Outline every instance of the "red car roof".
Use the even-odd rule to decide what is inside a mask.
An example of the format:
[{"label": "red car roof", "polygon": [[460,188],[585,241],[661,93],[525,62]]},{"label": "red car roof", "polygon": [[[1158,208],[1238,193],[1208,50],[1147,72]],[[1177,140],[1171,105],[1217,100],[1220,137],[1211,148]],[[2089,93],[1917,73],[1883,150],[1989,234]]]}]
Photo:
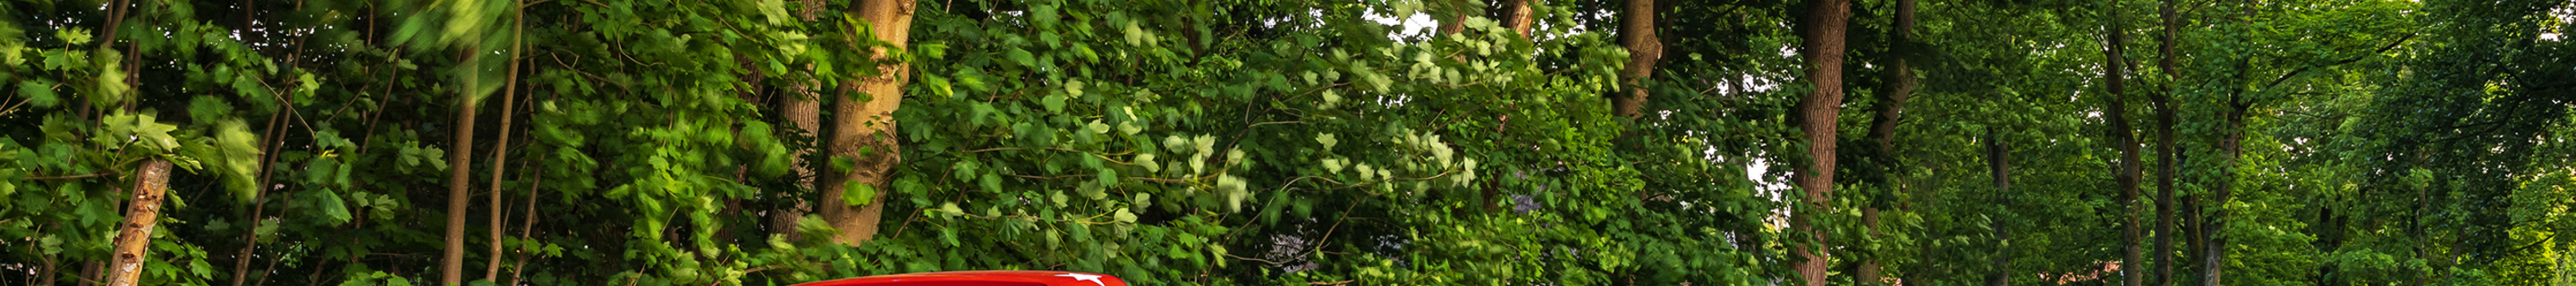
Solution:
[{"label": "red car roof", "polygon": [[800,284],[794,286],[896,286],[900,285],[919,286],[1126,286],[1123,280],[1107,275],[1092,273],[1057,271],[1036,271],[1011,270],[1007,271],[962,271],[918,273],[872,276],[831,280]]}]

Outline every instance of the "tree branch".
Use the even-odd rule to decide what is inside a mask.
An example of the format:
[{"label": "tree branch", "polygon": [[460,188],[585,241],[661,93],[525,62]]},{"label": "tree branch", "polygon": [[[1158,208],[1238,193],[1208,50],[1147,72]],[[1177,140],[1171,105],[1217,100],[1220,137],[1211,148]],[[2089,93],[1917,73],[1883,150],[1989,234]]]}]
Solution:
[{"label": "tree branch", "polygon": [[2282,75],[2264,87],[2267,89],[2277,86],[2282,83],[2291,78],[2312,69],[2320,67],[2327,67],[2355,62],[2368,58],[2372,55],[2381,54],[2393,49],[2415,37],[2417,34],[2410,33],[2401,38],[2386,45],[2368,55],[2355,56],[2355,57],[2334,62],[2329,64],[2306,66]]},{"label": "tree branch", "polygon": [[99,177],[111,175],[110,173],[92,173],[90,174],[56,176],[29,177],[28,180],[48,180],[71,179],[75,179]]}]

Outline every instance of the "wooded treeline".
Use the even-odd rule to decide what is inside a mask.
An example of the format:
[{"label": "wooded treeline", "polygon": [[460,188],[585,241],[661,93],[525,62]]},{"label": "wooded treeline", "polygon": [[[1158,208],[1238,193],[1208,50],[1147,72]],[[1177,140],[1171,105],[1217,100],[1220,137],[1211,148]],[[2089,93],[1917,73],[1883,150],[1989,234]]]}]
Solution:
[{"label": "wooded treeline", "polygon": [[780,285],[852,276],[950,270],[1047,269],[1108,273],[1139,284],[1332,285],[2576,285],[2576,190],[2576,44],[2576,2],[2556,0],[2081,0],[1372,0],[1350,1],[848,0],[673,1],[555,0],[6,0],[0,2],[0,281],[3,285]]}]

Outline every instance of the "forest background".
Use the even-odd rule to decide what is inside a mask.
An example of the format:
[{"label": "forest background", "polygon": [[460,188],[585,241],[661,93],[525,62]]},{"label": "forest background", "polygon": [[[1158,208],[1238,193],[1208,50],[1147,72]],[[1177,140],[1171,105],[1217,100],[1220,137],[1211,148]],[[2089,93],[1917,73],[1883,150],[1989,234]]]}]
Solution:
[{"label": "forest background", "polygon": [[2567,41],[2576,2],[2556,0],[1719,0],[1170,0],[760,1],[586,0],[3,0],[0,7],[0,223],[0,285],[777,285],[863,275],[970,269],[1052,269],[1112,274],[1140,284],[1393,285],[2575,285],[2576,177],[2576,46]]}]

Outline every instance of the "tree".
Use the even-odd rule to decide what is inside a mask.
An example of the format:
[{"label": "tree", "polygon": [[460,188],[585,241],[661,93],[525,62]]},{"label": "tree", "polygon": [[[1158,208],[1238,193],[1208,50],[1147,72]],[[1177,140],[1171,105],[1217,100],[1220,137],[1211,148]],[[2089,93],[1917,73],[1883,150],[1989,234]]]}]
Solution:
[{"label": "tree", "polygon": [[[853,162],[847,171],[838,172],[833,181],[824,185],[820,212],[839,232],[832,241],[855,245],[872,240],[878,231],[885,201],[879,192],[890,187],[892,168],[901,158],[895,135],[893,112],[900,106],[904,85],[911,80],[908,64],[894,62],[858,76],[861,80],[843,92],[848,96],[835,105],[835,125],[830,146],[835,162],[846,159]],[[856,12],[871,28],[873,38],[859,47],[872,51],[874,60],[899,61],[894,52],[906,49],[914,3],[909,0],[871,0],[863,3]]]},{"label": "tree", "polygon": [[1808,233],[1813,241],[1797,250],[1803,261],[1795,267],[1806,285],[1825,285],[1829,257],[1826,233],[1814,226],[1815,217],[1830,210],[1835,159],[1834,155],[1842,94],[1841,68],[1844,49],[1843,33],[1849,16],[1849,2],[1837,0],[1808,1],[1809,9],[1801,52],[1807,61],[1805,79],[1814,89],[1798,105],[1798,127],[1804,133],[1808,162],[1796,174],[1797,187],[1805,192],[1806,210],[1795,211],[1793,222],[1798,232]]},{"label": "tree", "polygon": [[[380,285],[452,282],[504,285],[780,285],[875,274],[994,269],[1074,270],[1173,285],[1524,285],[2002,284],[2525,285],[2565,280],[2576,183],[2570,87],[2576,70],[2556,32],[2570,1],[2345,0],[2276,5],[2165,2],[2151,21],[2126,2],[1950,1],[1119,1],[378,1],[114,1],[92,5],[0,0],[0,270],[0,285]],[[2154,64],[2138,64],[2128,33],[2158,31]],[[460,218],[481,215],[490,227],[467,228]]]},{"label": "tree", "polygon": [[167,181],[171,166],[166,160],[146,159],[138,167],[134,188],[135,197],[130,201],[126,215],[128,222],[122,223],[117,238],[114,264],[110,265],[104,285],[117,286],[138,285],[142,268],[148,260],[147,248],[167,189]]},{"label": "tree", "polygon": [[[807,65],[806,69],[793,75],[806,78],[787,87],[790,96],[782,97],[782,115],[796,133],[802,133],[806,136],[792,136],[789,138],[807,138],[820,139],[823,130],[820,119],[821,93],[816,91],[823,85],[813,72],[814,65]],[[772,211],[771,231],[792,241],[801,240],[800,232],[796,231],[798,223],[813,206],[800,199],[794,199],[788,206]],[[813,164],[806,161],[813,148],[795,148],[791,158],[790,167],[800,189],[818,190],[822,187],[814,184],[821,175],[813,171]],[[809,23],[816,22],[818,12],[826,9],[825,0],[802,0],[798,16],[802,20]],[[819,140],[801,139],[796,146],[821,146]]]},{"label": "tree", "polygon": [[511,140],[511,126],[516,115],[515,108],[521,56],[524,49],[522,42],[522,34],[525,24],[525,4],[512,1],[512,25],[510,49],[504,82],[500,124],[497,142],[494,146],[489,197],[488,245],[490,250],[488,257],[484,281],[497,281],[504,255],[504,246],[503,235],[506,231],[506,225],[502,217],[503,212],[502,189],[504,172]]},{"label": "tree", "polygon": [[[2105,118],[2109,125],[2107,131],[2114,147],[2120,154],[2114,176],[2118,180],[2121,196],[2120,202],[2125,212],[2126,221],[2122,224],[2125,243],[2121,264],[2124,268],[2145,265],[2141,256],[2143,235],[2141,226],[2142,206],[2139,200],[2139,185],[2142,177],[2139,150],[2134,130],[2128,123],[2124,81],[2127,75],[2124,69],[2128,64],[2122,53],[2127,35],[2127,31],[2120,17],[2118,1],[2112,1],[2109,20],[2104,37],[2107,41],[2104,58],[2106,99]],[[2137,271],[2123,271],[2123,284],[2134,286],[2144,285],[2145,274]]]},{"label": "tree", "polygon": [[[1994,190],[1994,197],[1999,201],[2012,191],[2010,184],[2012,178],[2011,147],[2004,134],[1993,127],[1987,127],[1987,138],[1980,141],[1985,141],[1986,159]],[[1998,286],[2010,285],[2013,277],[2011,266],[2013,259],[2013,233],[1999,221],[1995,226],[1990,227],[1993,235],[1997,240],[1997,254],[1991,259],[1993,271],[1986,277],[1987,285]]]},{"label": "tree", "polygon": [[[1628,87],[1627,95],[1615,100],[1615,112],[1621,116],[1636,119],[1644,115],[1641,110],[1647,99],[1648,92],[1644,85],[1645,80],[1652,77],[1656,63],[1662,57],[1663,49],[1661,39],[1657,36],[1655,22],[1656,7],[1654,0],[1627,0],[1620,13],[1622,20],[1620,28],[1621,43],[1629,52],[1629,59],[1622,73],[1624,80],[1622,84]],[[1526,15],[1526,0],[1521,0],[1523,4],[1514,9],[1516,15]],[[1526,30],[1524,21],[1515,22],[1514,30]]]},{"label": "tree", "polygon": [[479,73],[476,63],[480,62],[481,51],[477,49],[459,49],[457,58],[460,63],[458,74],[455,105],[454,127],[451,137],[453,142],[447,160],[450,168],[445,239],[446,243],[442,260],[442,285],[464,285],[462,280],[465,246],[465,221],[470,203],[471,171],[474,130],[478,106],[475,84],[481,80],[474,76]]},{"label": "tree", "polygon": [[2157,184],[2155,246],[2156,263],[2151,270],[2154,285],[2172,285],[2173,281],[2172,271],[2177,258],[2171,243],[2175,233],[2174,209],[2175,167],[2181,158],[2175,145],[2174,128],[2176,121],[2176,108],[2171,101],[2174,91],[2173,86],[2180,77],[2176,67],[2175,38],[2181,26],[2175,10],[2175,0],[2165,0],[2159,9],[2162,31],[2158,49],[2158,61],[2157,70],[2164,74],[2164,80],[2159,82],[2159,91],[2149,95],[2150,106],[2155,110],[2155,127],[2157,139]]},{"label": "tree", "polygon": [[[1895,134],[1903,123],[1902,113],[1905,103],[1913,97],[1913,93],[1918,84],[1906,55],[1912,49],[1915,20],[1915,2],[1911,0],[1897,0],[1894,4],[1893,27],[1889,32],[1888,50],[1882,75],[1885,86],[1880,91],[1878,100],[1880,107],[1869,130],[1871,136],[1878,145],[1880,182],[1874,182],[1895,193],[1902,193],[1904,186],[1899,169],[1902,163],[1896,161],[1900,157]],[[1881,210],[1875,203],[1861,207],[1861,222],[1873,241],[1881,237]],[[1855,279],[1860,283],[1877,283],[1882,281],[1881,259],[1874,257],[1861,262],[1855,272]]]},{"label": "tree", "polygon": [[1538,18],[1534,17],[1534,5],[1543,0],[1510,0],[1507,6],[1506,15],[1504,19],[1508,28],[1521,38],[1528,38]]}]

